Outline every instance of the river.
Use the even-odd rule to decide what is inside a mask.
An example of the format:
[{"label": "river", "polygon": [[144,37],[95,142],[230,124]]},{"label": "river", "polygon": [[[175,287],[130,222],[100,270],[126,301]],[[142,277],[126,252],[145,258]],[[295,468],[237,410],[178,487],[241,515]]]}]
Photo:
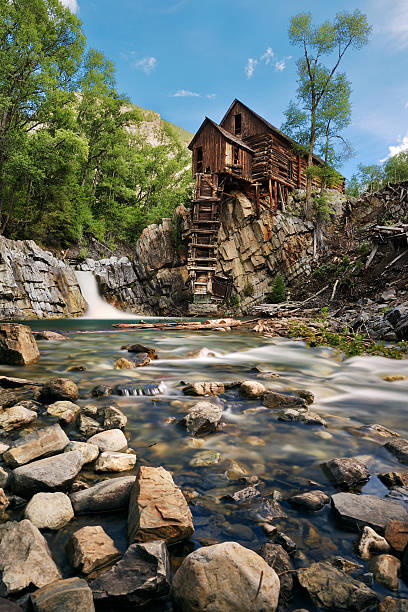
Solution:
[{"label": "river", "polygon": [[[191,550],[203,543],[232,540],[255,550],[267,539],[258,519],[251,512],[251,504],[233,505],[222,500],[224,495],[246,486],[227,479],[226,471],[238,463],[244,471],[259,478],[262,496],[279,499],[288,517],[275,523],[297,543],[299,560],[310,562],[340,555],[361,562],[353,553],[354,533],[347,532],[337,524],[329,506],[312,515],[294,509],[284,500],[291,494],[319,487],[329,495],[335,491],[322,470],[321,463],[336,457],[356,457],[364,459],[372,476],[362,492],[385,496],[389,492],[375,475],[385,471],[401,471],[402,466],[374,439],[363,433],[360,426],[378,423],[408,437],[407,404],[408,379],[389,383],[381,377],[391,374],[408,375],[408,360],[396,361],[378,357],[359,357],[344,359],[329,348],[306,348],[302,342],[261,336],[252,332],[124,331],[112,331],[112,320],[80,319],[29,323],[33,329],[50,329],[67,334],[67,341],[39,341],[40,362],[23,368],[0,366],[0,374],[43,380],[55,376],[67,376],[79,385],[81,405],[96,403],[116,404],[127,416],[129,444],[136,451],[139,463],[155,466],[161,465],[172,472],[176,483],[183,489],[197,492],[197,497],[190,503],[196,531],[190,542],[174,547],[172,551],[173,568]],[[256,378],[270,390],[308,389],[316,395],[313,409],[327,421],[327,428],[277,420],[278,410],[262,409],[262,401],[242,399],[233,388],[218,399],[223,403],[223,427],[217,432],[202,438],[191,438],[177,422],[197,400],[183,395],[181,381],[236,381]],[[98,384],[129,382],[162,382],[162,394],[154,396],[109,397],[97,400],[91,397],[91,389]],[[122,346],[135,341],[155,348],[160,356],[148,366],[129,370],[114,370],[114,363],[118,358],[130,355]],[[79,524],[102,523],[121,548],[125,547],[124,532],[125,514],[106,517],[84,517]],[[62,564],[64,558],[63,543],[74,528],[69,526],[57,534],[48,536],[52,548]],[[222,458],[218,463],[199,467],[190,464],[204,450],[221,453]],[[85,365],[86,371],[66,372],[71,365]],[[82,479],[92,482],[96,475],[85,472]],[[408,594],[402,582],[400,594]],[[279,377],[271,378],[268,372],[275,372]],[[380,592],[387,592],[382,587],[374,586]]]}]

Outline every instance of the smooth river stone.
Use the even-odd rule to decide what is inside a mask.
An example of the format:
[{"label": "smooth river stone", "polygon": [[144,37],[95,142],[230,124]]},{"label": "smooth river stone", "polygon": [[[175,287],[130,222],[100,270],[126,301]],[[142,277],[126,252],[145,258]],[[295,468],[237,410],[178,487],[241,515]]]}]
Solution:
[{"label": "smooth river stone", "polygon": [[60,426],[57,424],[36,431],[18,439],[10,449],[4,453],[3,457],[7,464],[14,468],[25,464],[39,458],[62,451],[69,442],[68,438]]},{"label": "smooth river stone", "polygon": [[99,455],[95,465],[95,471],[100,472],[121,472],[133,469],[136,463],[136,455],[128,453],[110,452],[104,452]]},{"label": "smooth river stone", "polygon": [[16,405],[11,407],[0,413],[0,433],[7,433],[15,429],[19,428],[32,422],[37,418],[37,413],[24,407],[25,406]]},{"label": "smooth river stone", "polygon": [[97,512],[103,512],[117,510],[128,506],[131,490],[135,481],[135,476],[124,476],[103,481],[87,489],[78,491],[69,495],[76,515]]},{"label": "smooth river stone", "polygon": [[323,464],[323,468],[324,470],[335,487],[348,490],[360,486],[369,480],[370,474],[364,463],[354,458],[335,458]]},{"label": "smooth river stone", "polygon": [[95,611],[92,593],[86,581],[79,578],[75,577],[64,580],[60,580],[44,587],[31,594],[31,600],[35,612],[93,612]]},{"label": "smooth river stone", "polygon": [[332,495],[332,505],[336,514],[344,524],[356,531],[367,525],[383,535],[387,524],[392,520],[408,521],[408,512],[402,505],[396,502],[370,495],[360,495],[343,492]]},{"label": "smooth river stone", "polygon": [[391,453],[402,463],[408,463],[408,440],[397,438],[389,441],[384,445],[387,450]]},{"label": "smooth river stone", "polygon": [[89,443],[94,444],[98,446],[102,452],[107,451],[118,452],[123,450],[127,448],[127,440],[123,432],[119,429],[111,429],[94,435],[86,441]]},{"label": "smooth river stone", "polygon": [[67,491],[83,466],[83,459],[82,454],[78,451],[72,451],[47,458],[16,468],[12,473],[11,482],[11,486],[14,493],[25,498],[38,492],[61,491]]},{"label": "smooth river stone", "polygon": [[71,502],[68,496],[60,491],[53,493],[38,493],[33,496],[26,507],[24,516],[32,522],[32,524],[41,529],[47,529],[56,530],[60,529],[70,522],[70,520],[74,517],[74,513]]}]

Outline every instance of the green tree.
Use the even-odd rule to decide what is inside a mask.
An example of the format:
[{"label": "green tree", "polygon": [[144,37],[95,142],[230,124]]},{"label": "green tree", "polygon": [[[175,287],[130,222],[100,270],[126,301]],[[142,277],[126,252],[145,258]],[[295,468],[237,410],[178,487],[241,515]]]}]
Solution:
[{"label": "green tree", "polygon": [[285,301],[286,297],[286,289],[284,280],[280,273],[277,274],[274,279],[271,283],[271,291],[269,295],[269,303],[280,303]]},{"label": "green tree", "polygon": [[[299,108],[305,115],[307,119],[307,144],[308,164],[309,168],[313,166],[313,156],[316,143],[321,133],[321,126],[319,112],[324,106],[330,91],[336,91],[332,86],[338,68],[346,52],[352,48],[358,49],[367,44],[371,29],[364,14],[357,10],[351,13],[347,12],[337,13],[333,21],[326,21],[318,26],[313,25],[311,13],[301,13],[293,17],[290,22],[289,37],[291,44],[301,47],[303,55],[297,62],[298,82],[297,96]],[[312,188],[312,176],[310,171],[307,175],[306,202],[306,214],[309,219],[312,214],[311,192]],[[321,62],[324,56],[334,58],[331,66],[326,66]]]}]

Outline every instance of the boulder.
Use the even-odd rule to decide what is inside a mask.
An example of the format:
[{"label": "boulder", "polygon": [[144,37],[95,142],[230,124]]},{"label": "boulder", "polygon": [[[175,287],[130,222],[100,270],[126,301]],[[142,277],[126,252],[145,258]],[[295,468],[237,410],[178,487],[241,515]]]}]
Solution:
[{"label": "boulder", "polygon": [[98,446],[101,452],[110,451],[114,452],[118,452],[123,450],[127,448],[127,440],[123,432],[119,429],[113,429],[104,431],[94,435],[90,438],[89,438],[87,442]]},{"label": "boulder", "polygon": [[164,541],[154,541],[146,543],[133,544],[128,548],[123,558],[109,570],[105,572],[90,584],[95,602],[112,606],[108,609],[118,610],[124,607],[134,609],[141,607],[148,610],[153,609],[155,599],[165,596],[170,592],[170,567],[167,549]]},{"label": "boulder", "polygon": [[1,593],[6,596],[19,592],[31,586],[39,588],[60,579],[61,575],[52,557],[46,541],[38,529],[29,520],[24,519],[5,533],[0,542],[0,570],[1,574],[0,587]]},{"label": "boulder", "polygon": [[3,459],[13,468],[18,467],[36,459],[61,452],[70,441],[60,426],[57,424],[37,430],[20,438],[14,443],[12,447],[3,454]]},{"label": "boulder", "polygon": [[128,350],[128,352],[135,353],[146,353],[149,357],[149,358],[154,360],[158,358],[156,350],[154,348],[145,346],[141,344],[130,344],[121,347],[123,351],[123,349]]},{"label": "boulder", "polygon": [[32,422],[37,418],[37,413],[24,407],[24,406],[17,405],[7,409],[3,412],[0,412],[0,433],[4,434],[19,428]]},{"label": "boulder", "polygon": [[70,451],[70,452],[39,460],[29,464],[21,466],[13,470],[11,478],[11,485],[13,492],[24,497],[40,492],[67,491],[84,464],[82,454],[78,451]]},{"label": "boulder", "polygon": [[293,568],[292,563],[288,554],[281,545],[270,542],[266,542],[259,551],[259,554],[266,562],[278,575],[280,583],[280,591],[279,602],[284,605],[287,601],[291,600],[293,588]]},{"label": "boulder", "polygon": [[70,401],[57,401],[47,407],[47,414],[54,417],[58,418],[62,422],[67,424],[75,420],[76,416],[80,412],[80,407],[76,404]]},{"label": "boulder", "polygon": [[170,473],[162,467],[157,468],[145,466],[141,466],[131,493],[128,518],[128,537],[129,543],[142,542],[153,540],[164,540],[169,543],[179,541],[191,536],[194,531],[191,512],[181,490],[176,486]]},{"label": "boulder", "polygon": [[408,487],[408,472],[389,472],[387,473],[383,473],[378,475],[378,477],[388,488],[404,486],[404,487]]},{"label": "boulder", "polygon": [[69,379],[58,377],[50,380],[41,387],[38,399],[47,405],[58,401],[68,401],[75,402],[78,398],[79,394],[77,385]]},{"label": "boulder", "polygon": [[225,391],[225,387],[223,383],[219,382],[196,382],[188,385],[183,388],[183,393],[186,395],[200,396],[217,395],[223,394]]},{"label": "boulder", "polygon": [[338,518],[346,525],[354,530],[356,530],[367,525],[371,527],[376,531],[383,534],[388,523],[392,520],[408,521],[408,513],[402,505],[396,502],[370,495],[360,495],[344,492],[333,494],[331,499],[333,508]]},{"label": "boulder", "polygon": [[363,560],[367,560],[371,558],[374,554],[385,553],[391,552],[390,546],[386,539],[385,539],[374,531],[371,527],[365,526],[361,534],[360,539],[358,543],[357,550],[359,555]]},{"label": "boulder", "polygon": [[26,365],[38,361],[40,354],[39,350],[32,332],[29,326],[10,323],[0,323],[0,363],[10,365]]},{"label": "boulder", "polygon": [[369,480],[370,474],[363,462],[353,458],[336,458],[323,464],[323,468],[326,473],[333,484],[338,488],[346,490],[353,489],[360,486]]},{"label": "boulder", "polygon": [[87,575],[99,569],[108,567],[120,559],[122,555],[119,550],[115,547],[113,540],[108,536],[101,526],[85,526],[74,533],[68,542],[67,549],[72,565],[83,573]]},{"label": "boulder", "polygon": [[89,463],[97,459],[99,455],[99,448],[97,445],[84,442],[74,441],[68,443],[66,447],[64,448],[64,452],[79,451],[82,456],[83,465]]},{"label": "boulder", "polygon": [[111,395],[112,391],[112,387],[108,385],[104,385],[102,384],[94,387],[91,392],[92,396],[97,398]]},{"label": "boulder", "polygon": [[257,381],[248,380],[242,382],[239,389],[241,395],[245,397],[250,399],[257,398],[261,397],[265,392],[265,388],[263,384]]},{"label": "boulder", "polygon": [[375,556],[368,561],[367,567],[374,575],[376,582],[383,585],[392,590],[398,590],[399,582],[399,576],[401,565],[400,560],[389,554],[380,554],[382,555]]},{"label": "boulder", "polygon": [[57,581],[38,590],[31,594],[31,601],[35,612],[94,612],[95,609],[91,590],[85,580],[75,577]]},{"label": "boulder", "polygon": [[215,432],[222,417],[222,407],[213,403],[205,401],[201,401],[194,405],[188,412],[188,414],[181,419],[180,423],[186,427],[189,432],[195,435],[201,435]]},{"label": "boulder", "polygon": [[114,365],[115,369],[133,369],[136,365],[131,361],[127,359],[122,357],[122,358],[117,359]]},{"label": "boulder", "polygon": [[130,494],[135,481],[135,476],[125,476],[103,481],[87,489],[78,491],[69,495],[76,515],[77,514],[95,513],[117,510],[122,508],[126,508],[129,504]]},{"label": "boulder", "polygon": [[182,612],[191,612],[196,609],[205,612],[265,612],[274,612],[277,608],[280,590],[279,578],[274,570],[256,553],[234,542],[226,542],[216,545],[200,548],[186,557],[174,577],[172,589],[173,599]]},{"label": "boulder", "polygon": [[45,529],[56,530],[60,529],[70,522],[74,515],[74,513],[71,502],[68,496],[61,492],[54,493],[38,493],[33,496],[26,507],[24,515],[26,519],[30,520],[33,525],[40,529]]},{"label": "boulder", "polygon": [[387,523],[384,536],[386,540],[393,549],[399,553],[403,553],[403,552],[408,544],[408,521],[403,521],[393,520]]},{"label": "boulder", "polygon": [[59,333],[53,331],[43,330],[41,331],[34,331],[33,333],[36,339],[43,340],[51,341],[58,340],[58,341],[63,340],[68,340],[68,337]]},{"label": "boulder", "polygon": [[310,511],[317,511],[322,509],[326,504],[330,503],[330,499],[323,491],[316,490],[292,496],[287,501],[293,506]]},{"label": "boulder", "polygon": [[302,588],[306,590],[312,601],[315,606],[320,609],[333,610],[348,610],[359,611],[374,608],[378,600],[377,594],[363,583],[355,579],[340,571],[327,562],[322,562],[318,563],[314,563],[307,568],[300,568],[297,573],[298,580]]},{"label": "boulder", "polygon": [[280,393],[272,391],[268,391],[263,394],[263,403],[266,407],[271,408],[277,408],[283,406],[299,406],[306,407],[307,405],[305,399],[295,395],[287,395]]},{"label": "boulder", "polygon": [[147,353],[136,353],[135,355],[134,353],[133,361],[134,367],[142,367],[146,366],[150,364],[151,360]]},{"label": "boulder", "polygon": [[80,433],[84,436],[89,437],[101,432],[103,428],[101,427],[100,423],[93,418],[85,414],[81,413],[78,418],[77,422],[77,426]]},{"label": "boulder", "polygon": [[136,463],[136,455],[130,453],[108,452],[102,452],[97,459],[95,466],[95,471],[100,472],[118,472],[127,471],[133,469]]},{"label": "boulder", "polygon": [[127,418],[125,414],[115,406],[108,406],[103,409],[104,421],[103,425],[105,430],[116,429],[116,428],[123,429],[127,426]]},{"label": "boulder", "polygon": [[390,440],[384,445],[386,449],[390,452],[402,463],[408,463],[408,440],[400,438],[396,438],[391,440]]},{"label": "boulder", "polygon": [[408,599],[398,599],[388,596],[378,605],[377,612],[408,612]]}]

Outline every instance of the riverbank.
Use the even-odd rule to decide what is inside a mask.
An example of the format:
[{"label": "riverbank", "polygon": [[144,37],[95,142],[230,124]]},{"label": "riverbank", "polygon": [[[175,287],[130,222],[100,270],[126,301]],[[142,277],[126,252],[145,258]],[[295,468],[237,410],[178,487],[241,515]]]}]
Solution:
[{"label": "riverbank", "polygon": [[[60,529],[39,528],[50,548],[51,555],[64,580],[74,575],[93,583],[96,579],[75,568],[65,546],[82,527],[101,526],[121,556],[127,549],[128,508],[81,514],[72,502],[80,488],[86,491],[100,481],[136,476],[141,466],[168,470],[187,501],[195,532],[176,543],[167,543],[173,575],[186,555],[215,545],[229,541],[259,553],[277,569],[287,563],[280,578],[281,609],[314,609],[317,600],[306,567],[328,582],[330,588],[339,582],[339,571],[352,571],[350,579],[343,572],[340,579],[352,589],[370,588],[368,599],[374,607],[386,595],[408,598],[408,588],[400,579],[397,593],[366,574],[375,574],[371,562],[361,558],[353,544],[359,534],[350,530],[336,510],[336,496],[343,488],[326,467],[334,458],[352,458],[366,466],[358,470],[360,480],[353,481],[353,470],[346,472],[346,487],[367,502],[369,497],[397,502],[396,518],[405,506],[405,484],[383,484],[380,474],[401,474],[405,468],[385,445],[393,439],[408,438],[404,414],[408,384],[408,362],[375,357],[340,358],[338,352],[326,347],[308,348],[301,342],[240,329],[231,332],[167,330],[112,331],[111,322],[84,320],[47,322],[47,327],[62,333],[65,339],[38,342],[41,354],[39,361],[23,368],[0,366],[1,375],[23,377],[40,384],[54,377],[70,379],[78,388],[73,420],[66,424],[68,415],[51,416],[48,401],[37,396],[38,386],[4,390],[1,395],[15,393],[20,401],[38,402],[33,422],[5,434],[2,441],[8,444],[58,424],[71,442],[87,442],[96,432],[83,429],[87,425],[107,429],[107,409],[112,405],[130,450],[125,456],[136,456],[136,466],[123,472],[100,472],[97,457],[82,466],[73,481],[64,491],[74,508],[74,516]],[[133,360],[134,354],[124,347],[136,343],[155,349],[158,357],[147,366],[118,371],[114,366],[118,359]],[[11,500],[3,515],[3,521],[24,519],[28,498],[15,507],[15,491],[4,486],[6,498]],[[215,407],[212,413],[184,420],[201,401]],[[294,498],[308,493],[323,500],[314,511]],[[289,564],[303,582],[282,583]],[[197,382],[214,383],[203,390],[217,395],[197,396]],[[342,556],[358,567],[337,560],[334,574],[326,564]],[[102,386],[112,394],[94,398],[91,390]],[[171,609],[171,597],[157,603],[159,610]],[[394,548],[386,553],[398,560],[403,555]],[[7,473],[16,470],[3,459],[1,466]],[[194,426],[203,421],[208,425],[194,435]],[[8,596],[16,601],[24,596],[24,590]],[[54,451],[50,462],[57,462],[62,453]],[[135,395],[140,390],[146,394],[157,388],[159,392],[152,395]],[[32,328],[44,328],[44,322],[33,322]],[[382,526],[372,526],[383,536]],[[129,395],[117,394],[128,387]],[[33,466],[39,457],[24,465]],[[242,380],[252,383],[240,388]],[[97,610],[103,604],[95,598]]]}]

